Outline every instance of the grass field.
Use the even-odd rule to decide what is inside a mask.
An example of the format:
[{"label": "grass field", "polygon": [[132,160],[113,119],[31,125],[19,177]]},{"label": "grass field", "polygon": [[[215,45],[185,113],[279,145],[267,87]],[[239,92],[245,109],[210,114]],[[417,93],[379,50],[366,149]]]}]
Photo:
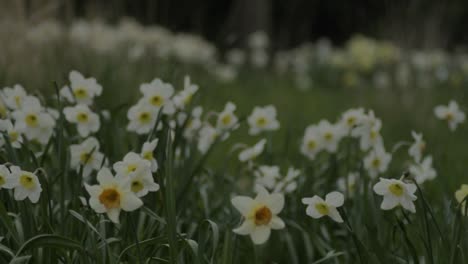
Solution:
[{"label": "grass field", "polygon": [[[0,189],[0,263],[398,263],[468,263],[468,221],[454,194],[468,179],[465,169],[468,152],[467,124],[461,123],[454,132],[450,130],[445,120],[439,120],[434,113],[435,107],[455,99],[464,111],[467,104],[465,76],[461,82],[437,81],[428,73],[429,84],[413,83],[404,88],[391,85],[383,88],[365,80],[350,86],[344,81],[349,71],[310,71],[314,83],[305,87],[299,87],[293,72],[281,73],[269,68],[241,67],[233,81],[220,80],[213,73],[217,66],[208,68],[150,55],[132,61],[120,51],[104,55],[65,41],[43,46],[14,46],[10,40],[10,49],[0,61],[0,87],[12,87],[17,83],[23,85],[28,93],[37,96],[42,103],[59,110],[46,141],[38,144],[33,136],[28,136],[34,128],[19,131],[24,142],[16,148],[11,134],[3,128],[4,143],[0,155],[5,171],[11,179],[23,177],[25,172],[14,174],[14,166],[33,173],[42,188],[39,200],[19,199],[16,195],[23,182]],[[414,163],[407,149],[413,142],[411,131],[422,132],[426,146],[424,156],[431,155],[438,177],[420,184],[413,192],[417,196],[415,213],[400,206],[388,211],[379,209],[382,199],[375,189],[378,177],[371,177],[364,164],[366,157],[373,150],[360,150],[358,139],[343,135],[337,151],[322,151],[312,160],[301,154],[301,145],[306,127],[326,119],[333,123],[339,122],[342,114],[350,108],[373,110],[383,125],[381,131],[386,151],[392,153],[392,162],[379,176],[398,180]],[[185,138],[184,133],[189,129],[187,121],[177,124],[176,114],[160,114],[149,131],[139,134],[127,130],[129,109],[141,98],[140,85],[159,78],[172,84],[177,92],[183,89],[186,74],[199,88],[191,103],[176,111],[189,114],[195,105],[203,106],[203,124],[208,120],[214,120],[218,135],[206,153],[198,149],[204,135],[198,130],[194,139]],[[108,196],[103,196],[108,187],[103,187],[98,197],[87,185],[97,185],[104,168],[113,168],[117,179],[122,172],[114,164],[123,160],[126,166],[134,165],[123,159],[129,151],[139,153],[144,143],[158,138],[157,148],[151,152],[160,167],[156,170],[142,169],[159,188],[132,200],[133,206],[124,206],[124,191],[118,190],[118,204]],[[274,227],[270,237],[262,243],[231,231],[250,218],[244,214],[233,198],[239,195],[255,197],[254,185],[262,165],[279,166],[282,175],[270,191],[276,188],[290,166],[298,169],[298,176],[291,181],[295,186],[291,191],[281,190],[263,200],[269,207],[256,207],[254,221],[257,226],[270,225],[277,213],[279,194],[285,202],[278,215],[285,224],[285,228]],[[87,77],[94,77],[103,88],[103,92],[90,105],[91,112],[99,113],[100,126],[98,130],[85,135],[78,133],[75,127],[80,122],[71,120],[62,109],[76,104],[57,97],[57,91],[70,84],[69,73],[75,69]],[[247,119],[255,106],[275,105],[281,129],[249,136]],[[314,219],[301,201],[304,197],[321,196],[337,190],[345,194],[344,206],[329,204],[322,211],[315,207],[326,218]],[[239,119],[240,127],[219,128],[221,112],[229,100],[236,104],[235,114]],[[91,136],[96,137],[101,147],[92,146],[74,169],[72,145],[80,144]],[[238,160],[242,142],[250,146],[266,137],[265,149],[245,163]],[[101,152],[106,159],[95,166],[88,178],[83,174],[89,158]],[[350,181],[349,173],[357,171],[360,176],[353,188],[338,189],[337,180]],[[22,121],[15,113],[29,106],[7,107],[7,117],[17,124]],[[409,175],[398,184],[411,189],[414,175]],[[108,211],[119,207],[120,223],[116,223]],[[132,174],[128,168],[128,179],[136,179],[142,175]],[[105,109],[110,110],[110,120],[100,112]],[[336,221],[331,212],[335,209],[341,221]],[[221,141],[222,134],[228,132],[230,137]],[[142,160],[138,160],[138,166],[148,166]]]}]

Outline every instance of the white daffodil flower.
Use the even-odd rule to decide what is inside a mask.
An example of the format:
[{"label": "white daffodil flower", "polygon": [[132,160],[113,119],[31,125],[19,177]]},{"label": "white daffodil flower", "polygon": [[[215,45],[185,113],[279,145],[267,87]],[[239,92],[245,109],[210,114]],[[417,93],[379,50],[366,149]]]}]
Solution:
[{"label": "white daffodil flower", "polygon": [[40,197],[42,190],[41,185],[36,175],[30,172],[24,171],[20,168],[16,166],[10,166],[11,174],[12,181],[11,179],[7,185],[6,183],[4,187],[9,189],[14,188],[14,196],[15,200],[23,200],[27,198],[33,203],[37,203]]},{"label": "white daffodil flower", "polygon": [[211,124],[206,124],[200,129],[199,134],[199,138],[197,146],[198,150],[202,153],[206,153],[211,146],[216,140],[220,135],[219,131],[215,128],[210,125]]},{"label": "white daffodil flower", "polygon": [[[192,109],[191,116],[188,120],[183,133],[184,138],[188,140],[188,141],[192,141],[196,136],[202,126],[201,116],[203,112],[203,108],[200,106],[198,106]],[[183,124],[186,120],[187,116],[186,113],[185,116],[178,115],[181,116],[178,118],[179,124]],[[180,114],[184,114],[184,113],[181,112]]]},{"label": "white daffodil flower", "polygon": [[342,192],[348,195],[348,198],[353,197],[355,194],[357,190],[357,182],[359,178],[359,173],[355,172],[350,172],[347,177],[348,178],[344,177],[338,179],[337,184],[338,189]]},{"label": "white daffodil flower", "polygon": [[130,190],[138,197],[142,197],[148,194],[148,192],[154,192],[159,190],[160,186],[156,183],[155,182],[153,177],[152,174],[144,173],[138,173],[140,174],[136,174],[128,176],[124,174],[117,174],[115,178],[119,181],[124,181],[128,179],[130,187]]},{"label": "white daffodil flower", "polygon": [[12,176],[9,169],[4,165],[0,165],[0,191],[3,187],[3,189],[11,189],[15,187],[17,183],[17,182],[13,176],[12,178]]},{"label": "white daffodil flower", "polygon": [[89,105],[93,104],[93,99],[98,96],[102,95],[102,86],[97,82],[95,78],[85,78],[82,74],[77,71],[71,71],[69,74],[70,86],[63,87],[60,91],[60,95],[67,99],[69,102],[73,103]]},{"label": "white daffodil flower", "polygon": [[384,147],[380,145],[378,145],[370,151],[368,155],[364,158],[364,167],[367,171],[369,176],[372,178],[376,178],[380,173],[384,173],[387,169],[392,158],[391,154],[390,153],[386,153]]},{"label": "white daffodil flower", "polygon": [[335,153],[337,151],[338,147],[340,141],[346,133],[345,129],[344,128],[341,124],[330,124],[327,120],[323,120],[318,124],[317,128],[320,138],[322,142],[322,147],[326,150],[331,153]]},{"label": "white daffodil flower", "polygon": [[153,154],[155,149],[156,148],[158,143],[158,139],[154,139],[154,140],[150,142],[146,142],[143,144],[141,154],[140,154],[142,158],[151,162],[151,170],[152,172],[156,172],[158,169],[158,164],[156,159],[155,159]]},{"label": "white daffodil flower", "polygon": [[130,121],[127,127],[127,130],[134,132],[138,134],[148,134],[153,128],[155,124],[157,117],[158,113],[155,108],[148,104],[143,102],[140,102],[130,108],[127,114],[127,116]]},{"label": "white daffodil flower", "polygon": [[219,112],[216,125],[216,129],[225,130],[233,129],[237,128],[238,124],[238,119],[234,112],[236,109],[236,105],[231,102],[227,102],[224,109],[220,114]]},{"label": "white daffodil flower", "polygon": [[306,128],[304,136],[302,140],[301,149],[301,153],[307,157],[311,160],[314,160],[316,155],[323,149],[323,140],[320,136],[319,134],[318,127],[314,125],[312,125]]},{"label": "white daffodil flower", "polygon": [[420,132],[419,134],[413,131],[412,132],[412,136],[414,140],[414,142],[410,147],[408,151],[409,155],[414,158],[415,161],[419,163],[420,162],[424,151],[426,147],[426,143],[423,139],[423,136]]},{"label": "white daffodil flower", "polygon": [[65,107],[63,111],[66,119],[69,122],[77,125],[77,130],[81,137],[86,137],[92,133],[94,133],[98,131],[100,127],[100,120],[98,115],[90,110],[88,106],[83,104],[81,104],[71,107]]},{"label": "white daffodil flower", "polygon": [[254,173],[256,179],[255,183],[264,187],[269,190],[273,190],[275,187],[278,179],[281,177],[279,167],[277,166],[271,166],[261,165]]},{"label": "white daffodil flower", "polygon": [[297,188],[297,179],[301,172],[293,167],[289,167],[286,176],[282,179],[277,182],[273,192],[276,192],[291,193],[295,191]]},{"label": "white daffodil flower", "polygon": [[360,108],[356,108],[358,109],[350,109],[343,113],[340,122],[342,126],[346,128],[347,132],[347,135],[353,129],[358,126],[364,123],[366,118],[366,116],[364,112],[364,109]]},{"label": "white daffodil flower", "polygon": [[198,90],[199,89],[198,85],[194,84],[190,82],[190,78],[189,76],[185,76],[184,81],[184,89],[175,95],[173,99],[175,106],[180,109],[184,109],[186,106],[190,104],[194,95]]},{"label": "white daffodil flower", "polygon": [[315,219],[320,218],[324,216],[328,216],[336,222],[341,223],[343,222],[343,220],[337,209],[337,208],[342,206],[344,203],[344,196],[339,192],[334,191],[326,195],[325,200],[320,197],[316,195],[310,198],[307,197],[302,199],[303,204],[307,205],[306,214]]},{"label": "white daffodil flower", "polygon": [[266,143],[266,139],[262,139],[253,146],[245,149],[240,152],[238,157],[241,162],[251,161],[253,160],[263,152]]},{"label": "white daffodil flower", "polygon": [[15,84],[13,88],[7,87],[3,88],[2,93],[2,97],[4,102],[9,109],[14,109],[12,110],[20,109],[22,108],[24,101],[24,99],[28,96],[26,92],[22,86],[18,84]]},{"label": "white daffodil flower", "polygon": [[148,160],[143,158],[135,152],[130,152],[125,155],[124,160],[114,163],[113,168],[117,175],[117,177],[123,176],[127,177],[133,177],[141,174],[145,177],[147,176],[152,177],[151,168],[152,163]]},{"label": "white daffodil flower", "polygon": [[[21,148],[21,144],[23,143],[23,140],[20,132],[17,127],[12,124],[11,120],[0,120],[0,131],[4,132],[8,135],[9,139],[10,142],[13,148]],[[0,146],[4,146],[4,140],[3,136],[0,136]]]},{"label": "white daffodil flower", "polygon": [[93,137],[89,137],[80,144],[75,144],[70,146],[71,159],[70,160],[70,166],[78,171],[79,171],[81,166],[83,166],[83,177],[87,178],[93,170],[99,170],[103,164],[104,159],[104,155],[100,151],[100,145],[97,139]]},{"label": "white daffodil flower", "polygon": [[375,146],[383,144],[383,139],[380,133],[382,127],[382,123],[380,119],[373,118],[371,122],[367,122],[366,124],[359,126],[353,129],[351,133],[354,137],[358,137],[360,140],[360,147],[362,151],[366,151]]},{"label": "white daffodil flower", "polygon": [[174,94],[174,90],[173,86],[169,83],[164,83],[161,79],[156,78],[152,82],[148,83],[144,83],[140,85],[140,90],[144,97],[140,101],[151,106],[157,110],[161,109],[163,106],[163,113],[168,114],[173,114],[175,111],[175,106],[171,98]]},{"label": "white daffodil flower", "polygon": [[98,172],[97,179],[99,185],[93,185],[91,186],[85,183],[85,187],[90,196],[89,204],[96,213],[106,213],[110,220],[115,223],[119,223],[120,210],[129,211],[134,211],[143,205],[143,203],[131,190],[129,178],[124,180],[116,180],[109,169],[104,167]]},{"label": "white daffodil flower", "polygon": [[55,125],[55,121],[49,113],[45,112],[38,99],[31,96],[27,96],[24,100],[22,108],[14,111],[12,115],[15,120],[15,128],[21,133],[25,135],[28,140],[35,140],[42,144],[46,144],[51,136],[53,132]]},{"label": "white daffodil flower", "polygon": [[284,206],[284,197],[282,194],[278,193],[269,194],[267,190],[261,186],[257,186],[257,195],[255,199],[245,196],[237,196],[232,199],[231,202],[236,209],[240,212],[244,220],[241,226],[233,230],[234,233],[241,235],[250,235],[251,238],[254,244],[264,244],[269,238],[271,233],[271,229],[282,229],[286,226],[281,218],[277,216],[282,210]]},{"label": "white daffodil flower", "polygon": [[447,121],[451,130],[452,131],[456,131],[455,130],[459,124],[463,123],[465,120],[465,114],[460,108],[456,101],[453,100],[449,102],[448,106],[442,105],[435,107],[434,112],[437,118]]},{"label": "white daffodil flower", "polygon": [[279,129],[280,125],[276,117],[277,113],[276,114],[276,109],[273,105],[269,105],[264,107],[255,107],[250,115],[247,120],[249,125],[249,135],[256,135],[264,131],[273,131]]},{"label": "white daffodil flower", "polygon": [[414,164],[409,167],[409,171],[414,177],[415,181],[419,184],[423,184],[425,181],[432,180],[437,176],[437,172],[436,171],[432,166],[432,157],[430,156],[425,157],[420,163]]},{"label": "white daffodil flower", "polygon": [[380,181],[374,185],[373,189],[376,194],[383,196],[383,201],[381,205],[381,210],[390,210],[400,205],[405,209],[415,214],[416,210],[414,202],[417,198],[415,195],[417,188],[415,184],[410,183],[406,183],[401,180],[380,178]]},{"label": "white daffodil flower", "polygon": [[458,189],[455,193],[455,197],[458,202],[460,205],[462,212],[463,215],[468,215],[468,210],[466,209],[466,205],[467,203],[465,199],[468,199],[465,197],[468,197],[468,184],[462,184],[462,185],[459,190]]}]

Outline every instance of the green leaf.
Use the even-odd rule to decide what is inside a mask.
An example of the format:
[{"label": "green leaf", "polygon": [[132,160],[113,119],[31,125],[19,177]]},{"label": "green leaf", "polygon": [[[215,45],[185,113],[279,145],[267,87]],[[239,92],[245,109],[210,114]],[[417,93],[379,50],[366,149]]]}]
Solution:
[{"label": "green leaf", "polygon": [[16,257],[11,260],[9,264],[24,264],[29,263],[29,259],[30,260],[32,256],[31,255],[27,255],[27,256]]},{"label": "green leaf", "polygon": [[81,244],[73,240],[61,236],[50,234],[42,234],[34,237],[25,242],[16,253],[16,257],[27,251],[31,249],[47,247],[55,248],[60,249],[77,250],[85,252],[85,249],[81,245]]}]

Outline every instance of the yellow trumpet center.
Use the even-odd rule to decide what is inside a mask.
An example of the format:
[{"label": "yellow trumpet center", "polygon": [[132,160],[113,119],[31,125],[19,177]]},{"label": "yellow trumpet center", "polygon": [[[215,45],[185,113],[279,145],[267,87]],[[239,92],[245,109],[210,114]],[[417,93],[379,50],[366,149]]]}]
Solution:
[{"label": "yellow trumpet center", "polygon": [[151,114],[148,112],[143,112],[139,114],[139,121],[142,123],[149,123],[151,120]]},{"label": "yellow trumpet center", "polygon": [[114,188],[107,188],[102,191],[98,198],[101,204],[103,204],[107,209],[118,208],[120,207],[120,198],[121,200],[120,193]]},{"label": "yellow trumpet center", "polygon": [[229,125],[231,122],[232,118],[231,116],[227,114],[227,115],[222,116],[221,121],[222,124],[225,125]]},{"label": "yellow trumpet center", "polygon": [[33,177],[27,174],[24,174],[20,176],[20,181],[19,181],[22,186],[27,189],[31,189],[35,187],[35,183]]},{"label": "yellow trumpet center", "polygon": [[143,189],[144,187],[143,183],[139,180],[133,180],[131,184],[131,188],[132,192],[137,193]]},{"label": "yellow trumpet center", "polygon": [[321,214],[324,215],[328,215],[329,211],[329,206],[327,204],[323,203],[317,203],[315,206],[316,210]]},{"label": "yellow trumpet center", "polygon": [[164,100],[161,96],[157,95],[152,97],[151,97],[150,101],[152,105],[160,107],[163,104]]},{"label": "yellow trumpet center", "polygon": [[78,122],[83,123],[87,122],[89,119],[89,118],[88,114],[84,112],[81,112],[77,114],[76,119],[77,117]]},{"label": "yellow trumpet center", "polygon": [[396,183],[389,185],[389,187],[388,188],[391,193],[396,196],[402,196],[404,192],[404,188],[401,184],[397,183]]},{"label": "yellow trumpet center", "polygon": [[308,149],[313,150],[317,147],[317,142],[314,140],[309,140],[307,143],[307,145]]},{"label": "yellow trumpet center", "polygon": [[36,114],[29,114],[25,117],[25,121],[28,126],[32,127],[36,127],[38,124],[38,118]]},{"label": "yellow trumpet center", "polygon": [[147,160],[152,160],[153,158],[153,153],[152,151],[148,151],[143,154],[143,158]]},{"label": "yellow trumpet center", "polygon": [[2,175],[0,175],[0,186],[4,185],[6,182],[5,177]]},{"label": "yellow trumpet center", "polygon": [[81,163],[85,164],[90,162],[92,157],[92,154],[90,153],[83,153],[80,155],[80,159]]},{"label": "yellow trumpet center", "polygon": [[133,164],[131,164],[127,166],[127,171],[128,173],[135,172],[137,169],[137,165]]},{"label": "yellow trumpet center", "polygon": [[266,125],[267,123],[267,119],[264,117],[259,117],[256,122],[257,124],[257,126],[262,127]]},{"label": "yellow trumpet center", "polygon": [[272,218],[272,214],[271,210],[268,207],[264,206],[255,211],[255,224],[258,225],[268,225]]},{"label": "yellow trumpet center", "polygon": [[78,87],[80,88],[76,88],[73,92],[74,95],[76,99],[84,99],[88,97],[88,93],[86,89],[83,87]]},{"label": "yellow trumpet center", "polygon": [[380,166],[381,162],[381,160],[377,158],[372,161],[372,165],[374,168],[378,168]]}]

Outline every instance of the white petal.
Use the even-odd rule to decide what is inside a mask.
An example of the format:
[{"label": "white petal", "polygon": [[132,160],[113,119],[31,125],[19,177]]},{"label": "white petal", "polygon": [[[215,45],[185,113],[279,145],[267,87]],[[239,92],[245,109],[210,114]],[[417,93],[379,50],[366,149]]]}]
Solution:
[{"label": "white petal", "polygon": [[124,211],[133,211],[137,209],[143,205],[143,202],[136,196],[132,193],[129,192],[122,196],[121,207]]},{"label": "white petal", "polygon": [[331,207],[329,208],[329,212],[328,216],[336,222],[341,223],[343,222],[343,220],[341,216],[337,210],[336,208]]},{"label": "white petal", "polygon": [[274,216],[271,220],[269,224],[269,226],[273,229],[282,229],[286,226],[285,225],[284,221],[280,218],[276,216]]},{"label": "white petal", "polygon": [[14,192],[14,196],[15,200],[23,200],[27,197],[29,193],[23,188],[22,187],[19,187],[15,188]]},{"label": "white petal", "polygon": [[402,207],[409,211],[413,213],[416,213],[416,209],[414,204],[413,201],[412,201],[408,198],[404,198],[400,200],[400,205],[401,203]]},{"label": "white petal", "polygon": [[41,190],[39,189],[38,189],[34,191],[29,194],[28,197],[32,203],[37,203],[40,197]]},{"label": "white petal", "polygon": [[392,196],[388,195],[386,197],[385,195],[381,205],[381,209],[384,210],[390,210],[396,207],[399,203],[398,199]]},{"label": "white petal", "polygon": [[107,214],[110,220],[113,222],[117,224],[119,223],[119,219],[120,209],[118,208],[113,208],[115,209],[111,209],[107,211]]},{"label": "white petal", "polygon": [[270,227],[264,225],[262,226],[257,226],[250,235],[253,242],[253,243],[258,245],[261,244],[265,243],[268,239],[271,233],[271,231]]},{"label": "white petal", "polygon": [[231,199],[232,206],[233,205],[243,216],[247,216],[250,212],[252,208],[252,206],[254,202],[252,198],[245,196],[238,196]]},{"label": "white petal", "polygon": [[315,204],[313,204],[309,205],[306,209],[306,214],[313,218],[317,219],[322,217],[323,215],[318,212],[315,207]]},{"label": "white petal", "polygon": [[115,181],[113,176],[111,172],[108,168],[103,167],[98,173],[97,178],[98,182],[102,185],[109,184],[111,184]]},{"label": "white petal", "polygon": [[280,193],[274,193],[270,195],[269,195],[266,201],[265,200],[265,205],[270,209],[273,214],[277,214],[281,212],[281,211],[284,207],[285,202],[284,195]]},{"label": "white petal", "polygon": [[389,182],[387,180],[381,179],[379,182],[374,185],[373,189],[375,193],[381,195],[386,195],[384,194],[388,193]]},{"label": "white petal", "polygon": [[331,205],[335,207],[339,207],[343,205],[344,203],[344,195],[339,192],[335,192],[337,191],[333,192],[332,192],[326,195],[325,199],[326,203]]},{"label": "white petal", "polygon": [[255,228],[255,224],[254,222],[250,220],[247,220],[243,222],[242,225],[237,228],[232,231],[240,235],[247,235],[251,233],[252,233]]},{"label": "white petal", "polygon": [[107,209],[105,207],[97,198],[91,197],[89,201],[89,204],[92,209],[98,213],[102,213],[106,212]]}]

